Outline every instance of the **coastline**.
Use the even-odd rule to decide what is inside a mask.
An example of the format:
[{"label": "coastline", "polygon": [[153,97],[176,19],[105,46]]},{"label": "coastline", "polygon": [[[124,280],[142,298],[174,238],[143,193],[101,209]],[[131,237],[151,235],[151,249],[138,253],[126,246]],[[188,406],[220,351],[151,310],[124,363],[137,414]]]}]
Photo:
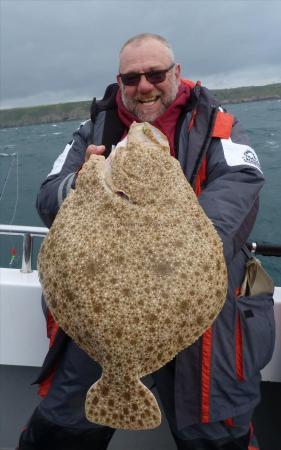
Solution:
[{"label": "coastline", "polygon": [[247,103],[263,101],[280,100],[281,100],[281,95],[277,95],[279,96],[260,97],[252,97],[240,99],[234,100],[236,99],[228,100],[230,99],[222,100],[221,99],[221,103],[222,105],[227,104],[236,104]]},{"label": "coastline", "polygon": [[[79,120],[81,121],[89,119],[90,113],[91,101],[72,102],[49,105],[43,105],[28,107],[24,107],[8,109],[0,109],[0,129],[40,124],[62,122],[74,120]],[[252,86],[224,89],[209,89],[214,96],[222,105],[231,104],[247,103],[252,102],[274,100],[281,100],[281,83],[261,86]]]}]

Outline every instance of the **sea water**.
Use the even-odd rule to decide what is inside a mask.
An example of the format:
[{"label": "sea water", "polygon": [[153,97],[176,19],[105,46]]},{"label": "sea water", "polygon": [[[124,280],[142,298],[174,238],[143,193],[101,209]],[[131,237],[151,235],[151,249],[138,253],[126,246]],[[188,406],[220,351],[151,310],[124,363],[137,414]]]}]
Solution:
[{"label": "sea water", "polygon": [[[6,224],[39,226],[44,226],[35,209],[36,198],[40,185],[52,168],[53,162],[72,138],[72,133],[79,125],[78,120],[60,123],[46,124],[6,129],[0,129],[0,184],[0,224]],[[254,228],[248,241],[281,245],[281,100],[230,105],[226,106],[229,112],[233,113],[242,123],[249,136],[252,147],[256,150],[267,182],[261,192],[259,214]],[[21,256],[21,239],[17,237],[7,237],[0,236],[0,267],[19,267]],[[281,258],[271,257],[259,257],[273,278],[276,284],[281,286]],[[39,243],[36,243],[33,265],[35,268]],[[16,252],[14,259],[11,255]]]}]

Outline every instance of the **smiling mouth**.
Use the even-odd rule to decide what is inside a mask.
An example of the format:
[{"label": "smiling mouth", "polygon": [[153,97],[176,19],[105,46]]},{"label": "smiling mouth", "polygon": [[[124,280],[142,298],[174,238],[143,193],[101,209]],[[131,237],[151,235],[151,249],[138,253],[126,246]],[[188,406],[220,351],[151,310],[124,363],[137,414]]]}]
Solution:
[{"label": "smiling mouth", "polygon": [[152,104],[156,102],[160,97],[161,96],[158,96],[154,97],[145,99],[141,99],[137,100],[140,102],[138,103],[145,104]]}]

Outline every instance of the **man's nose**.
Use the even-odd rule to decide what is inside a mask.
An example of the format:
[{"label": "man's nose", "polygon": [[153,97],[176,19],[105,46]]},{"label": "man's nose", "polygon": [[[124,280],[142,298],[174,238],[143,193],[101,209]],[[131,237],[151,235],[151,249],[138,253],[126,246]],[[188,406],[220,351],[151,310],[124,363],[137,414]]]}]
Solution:
[{"label": "man's nose", "polygon": [[138,91],[141,92],[148,92],[154,88],[154,85],[147,80],[145,76],[146,75],[141,75],[141,77],[138,86]]}]

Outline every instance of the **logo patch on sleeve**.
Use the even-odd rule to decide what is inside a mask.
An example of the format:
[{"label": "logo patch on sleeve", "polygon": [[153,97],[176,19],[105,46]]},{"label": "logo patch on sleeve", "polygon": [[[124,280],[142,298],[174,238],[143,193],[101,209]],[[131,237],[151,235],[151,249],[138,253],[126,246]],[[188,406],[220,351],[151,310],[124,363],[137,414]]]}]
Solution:
[{"label": "logo patch on sleeve", "polygon": [[235,143],[230,139],[221,139],[221,141],[226,162],[229,166],[246,165],[253,167],[261,171],[261,167],[257,156],[254,150],[250,147],[246,145]]}]

